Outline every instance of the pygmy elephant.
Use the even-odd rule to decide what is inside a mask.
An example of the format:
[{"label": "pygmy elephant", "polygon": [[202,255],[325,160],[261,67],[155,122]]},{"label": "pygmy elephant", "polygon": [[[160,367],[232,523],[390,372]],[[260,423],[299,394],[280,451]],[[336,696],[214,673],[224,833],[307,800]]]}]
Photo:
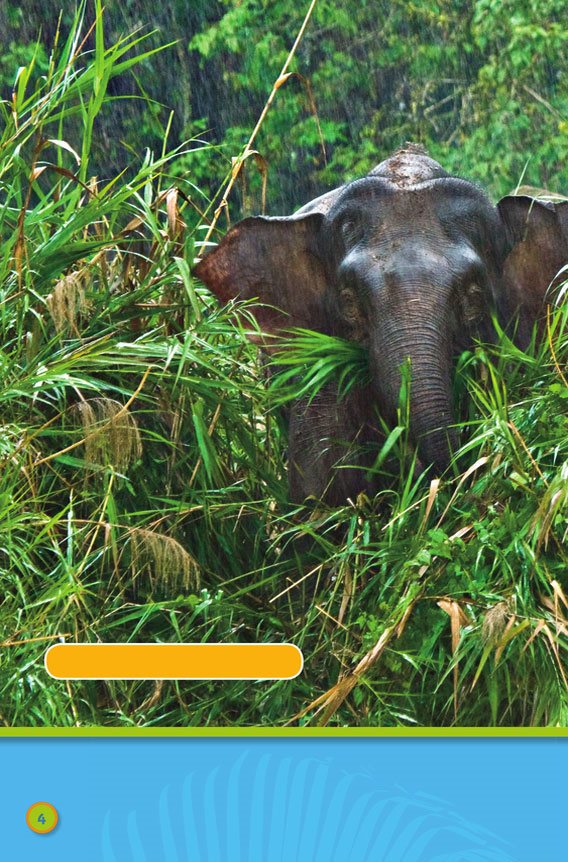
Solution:
[{"label": "pygmy elephant", "polygon": [[495,208],[482,191],[470,182],[449,174],[418,145],[408,144],[361,178],[315,199],[289,217],[248,217],[229,230],[219,245],[199,262],[194,272],[222,300],[259,298],[255,313],[263,333],[274,334],[296,326],[363,342],[368,348],[371,381],[367,389],[355,389],[342,400],[330,386],[310,402],[297,402],[291,407],[288,468],[291,499],[298,501],[312,495],[334,504],[374,488],[367,471],[381,442],[377,412],[388,421],[395,418],[403,363],[411,362],[410,434],[422,465],[439,473],[447,467],[456,441],[451,399],[452,359],[472,342],[473,337],[492,338],[491,309],[495,311],[502,326],[513,326],[518,345],[525,346],[531,331],[568,260],[568,202],[546,203],[524,196],[507,196]]}]

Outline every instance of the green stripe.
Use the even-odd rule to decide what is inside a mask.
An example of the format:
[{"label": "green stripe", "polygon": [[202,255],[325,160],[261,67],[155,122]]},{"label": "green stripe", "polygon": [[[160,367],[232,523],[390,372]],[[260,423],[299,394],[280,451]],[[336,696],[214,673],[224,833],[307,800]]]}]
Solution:
[{"label": "green stripe", "polygon": [[568,727],[523,728],[509,727],[487,728],[481,727],[447,728],[261,728],[254,727],[246,728],[182,728],[178,727],[166,728],[121,728],[93,726],[95,727],[52,727],[30,728],[24,727],[0,728],[0,737],[160,737],[231,738],[235,737],[312,738],[316,737],[329,738],[364,737],[389,738],[417,738],[428,737],[453,738],[474,737],[499,738],[503,737],[522,738],[568,737]]}]

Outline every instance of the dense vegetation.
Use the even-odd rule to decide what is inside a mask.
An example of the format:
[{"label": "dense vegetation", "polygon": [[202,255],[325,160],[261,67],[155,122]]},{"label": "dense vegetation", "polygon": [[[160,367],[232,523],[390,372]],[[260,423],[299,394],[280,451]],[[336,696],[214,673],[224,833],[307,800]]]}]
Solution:
[{"label": "dense vegetation", "polygon": [[[267,115],[256,143],[268,173],[268,209],[274,214],[287,212],[324,190],[365,172],[406,140],[421,140],[448,169],[479,181],[496,198],[511,191],[520,182],[565,193],[565,168],[568,155],[568,62],[565,0],[387,0],[366,0],[347,4],[318,0],[286,81],[278,93],[278,107]],[[169,143],[200,136],[217,146],[215,150],[192,152],[171,161],[169,170],[213,194],[243,147],[278,76],[309,3],[272,0],[174,0],[160,5],[147,0],[110,0],[105,5],[105,28],[109,45],[138,26],[148,35],[148,49],[176,41],[168,50],[147,57],[128,75],[116,75],[109,82],[107,103],[101,108],[91,149],[92,172],[108,178],[127,165],[135,165],[144,145],[161,152],[165,130],[169,128]],[[4,1],[0,9],[0,25],[6,47],[0,60],[0,88],[10,97],[15,70],[36,54],[36,68],[44,73],[61,12],[63,29],[71,27],[74,4],[53,0]],[[260,209],[262,177],[252,162],[231,206],[234,219],[245,209]],[[68,135],[79,137],[81,121],[69,119]],[[87,3],[87,23],[94,21],[95,2]],[[39,52],[34,46],[41,29]],[[92,48],[92,33],[85,42]]]},{"label": "dense vegetation", "polygon": [[[176,2],[143,14],[143,3],[91,4],[56,30],[56,3],[43,3],[47,41],[32,45],[37,20],[7,3],[0,12],[15,39],[2,64],[0,305],[0,721],[5,724],[234,725],[326,722],[332,725],[537,725],[566,723],[568,438],[567,411],[568,316],[565,308],[551,312],[546,340],[523,355],[506,339],[461,356],[455,386],[464,426],[461,468],[439,482],[416,477],[405,437],[407,397],[401,392],[399,422],[377,460],[385,470],[385,489],[372,501],[362,496],[341,508],[290,506],[284,474],[286,438],[280,403],[306,384],[314,390],[331,375],[365,374],[365,355],[351,345],[306,334],[294,346],[294,376],[267,386],[258,353],[234,320],[189,273],[233,156],[240,155],[302,19],[301,10],[286,2],[267,3],[264,17],[247,1],[210,4]],[[292,67],[303,76],[284,83],[255,143],[267,168],[270,209],[286,209],[318,190],[366,169],[404,138],[420,138],[452,169],[458,165],[498,194],[523,180],[559,190],[568,147],[565,38],[559,2],[494,3],[358,3],[355,13],[321,0]],[[61,638],[89,641],[295,641],[305,653],[306,671],[291,683],[58,683],[46,676],[42,659],[45,648]],[[128,35],[134,10],[162,28],[158,35]],[[222,147],[184,140],[211,124]],[[149,100],[117,102],[133,83]],[[192,43],[160,51],[159,44],[180,33]],[[264,174],[250,170],[246,176],[254,197]],[[150,97],[176,104],[174,119]]]}]

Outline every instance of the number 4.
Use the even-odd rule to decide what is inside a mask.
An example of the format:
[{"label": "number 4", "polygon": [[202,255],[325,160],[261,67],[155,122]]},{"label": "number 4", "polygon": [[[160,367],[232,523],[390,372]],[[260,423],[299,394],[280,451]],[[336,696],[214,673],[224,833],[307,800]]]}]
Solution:
[{"label": "number 4", "polygon": [[43,814],[40,814],[37,819],[39,820],[37,821],[43,825],[45,825],[46,822],[45,817]]}]

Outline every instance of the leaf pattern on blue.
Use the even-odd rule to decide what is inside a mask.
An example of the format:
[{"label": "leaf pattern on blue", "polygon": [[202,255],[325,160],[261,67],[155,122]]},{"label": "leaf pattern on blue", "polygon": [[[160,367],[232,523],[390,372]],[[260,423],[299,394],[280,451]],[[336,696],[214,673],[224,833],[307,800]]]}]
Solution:
[{"label": "leaf pattern on blue", "polygon": [[[264,755],[257,759],[246,753],[233,762],[190,773],[179,789],[167,785],[156,795],[157,818],[141,820],[133,810],[124,821],[109,812],[104,820],[101,839],[103,862],[219,862],[516,862],[503,841],[484,827],[469,821],[443,800],[423,794],[411,794],[398,787],[389,791],[377,786],[377,779],[360,773],[349,774],[335,768],[333,763],[310,758],[296,759]],[[145,849],[158,839],[162,854],[159,858]]]}]

